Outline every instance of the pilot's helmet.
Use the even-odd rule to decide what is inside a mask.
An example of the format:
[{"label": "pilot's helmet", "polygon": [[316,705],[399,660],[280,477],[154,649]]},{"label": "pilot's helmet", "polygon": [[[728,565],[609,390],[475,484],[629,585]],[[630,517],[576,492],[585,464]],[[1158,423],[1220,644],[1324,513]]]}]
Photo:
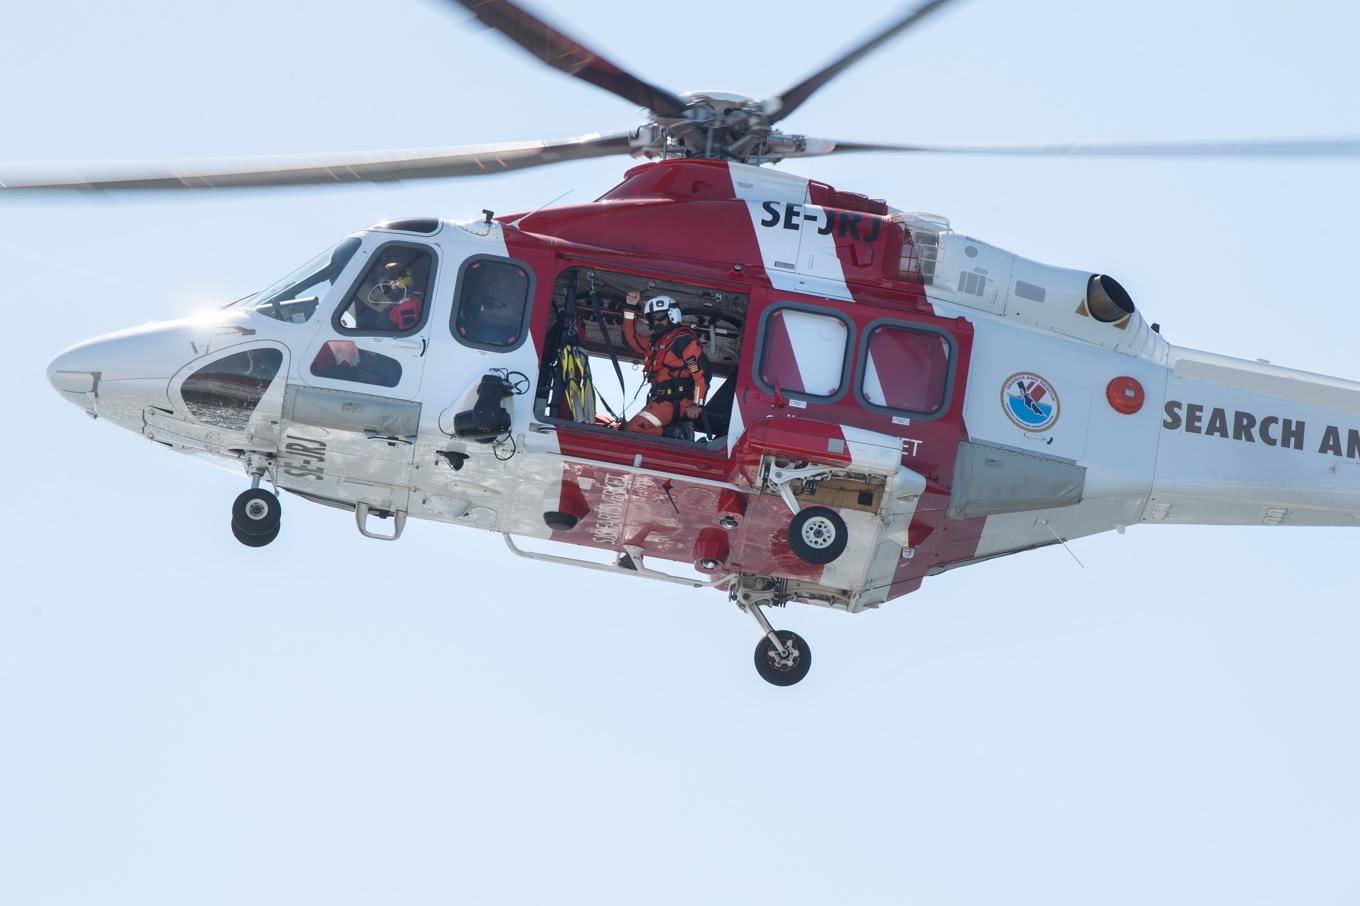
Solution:
[{"label": "pilot's helmet", "polygon": [[385,265],[381,279],[371,287],[365,298],[366,303],[372,308],[380,312],[403,300],[409,295],[414,284],[414,280],[410,267],[394,260]]}]

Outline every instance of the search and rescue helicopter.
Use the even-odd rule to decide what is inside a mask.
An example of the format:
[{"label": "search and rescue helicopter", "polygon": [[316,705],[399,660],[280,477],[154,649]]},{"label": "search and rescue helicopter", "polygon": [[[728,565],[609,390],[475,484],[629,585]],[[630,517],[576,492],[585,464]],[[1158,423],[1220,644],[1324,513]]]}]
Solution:
[{"label": "search and rescue helicopter", "polygon": [[[262,187],[473,175],[618,153],[648,158],[594,202],[456,222],[430,218],[389,221],[354,233],[266,289],[224,307],[212,318],[153,323],[92,339],[64,351],[49,365],[49,381],[72,404],[164,446],[244,471],[250,485],[232,505],[231,530],[244,545],[267,546],[282,529],[278,490],[351,512],[365,537],[396,541],[412,516],[501,533],[515,555],[724,592],[761,625],[754,665],[769,683],[791,686],[809,672],[811,649],[796,633],[772,629],[763,609],[796,600],[854,613],[875,608],[945,570],[1135,524],[1360,525],[1360,383],[1172,346],[1112,276],[1037,263],[953,230],[947,220],[767,167],[789,158],[859,151],[1119,156],[1357,156],[1360,139],[1068,146],[932,146],[847,143],[782,132],[775,126],[849,65],[948,4],[927,1],[785,93],[762,102],[720,90],[675,94],[641,80],[508,0],[463,0],[477,17],[553,67],[649,109],[650,123],[628,132],[564,140],[248,166],[172,166],[0,177],[6,191]],[[702,346],[708,398],[659,437],[618,429],[639,406],[604,385],[642,357],[624,342],[631,298],[677,300],[683,329]],[[613,562],[521,546],[518,537],[607,551]],[[692,565],[689,575],[657,568],[655,560]]]}]

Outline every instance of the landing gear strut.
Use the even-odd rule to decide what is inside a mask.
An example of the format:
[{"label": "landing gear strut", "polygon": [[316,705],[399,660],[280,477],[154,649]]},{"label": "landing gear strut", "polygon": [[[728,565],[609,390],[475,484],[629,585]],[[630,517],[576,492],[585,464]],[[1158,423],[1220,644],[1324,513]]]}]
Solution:
[{"label": "landing gear strut", "polygon": [[810,670],[811,662],[810,646],[797,634],[788,630],[774,630],[761,609],[761,604],[752,602],[742,605],[760,625],[765,634],[756,647],[754,657],[755,668],[763,679],[776,686],[791,686],[802,680]]},{"label": "landing gear strut", "polygon": [[281,518],[281,505],[276,495],[259,487],[267,469],[267,459],[257,454],[247,456],[247,471],[251,478],[251,488],[238,495],[232,507],[231,526],[233,534],[242,544],[252,547],[262,547],[272,542],[279,534]]}]

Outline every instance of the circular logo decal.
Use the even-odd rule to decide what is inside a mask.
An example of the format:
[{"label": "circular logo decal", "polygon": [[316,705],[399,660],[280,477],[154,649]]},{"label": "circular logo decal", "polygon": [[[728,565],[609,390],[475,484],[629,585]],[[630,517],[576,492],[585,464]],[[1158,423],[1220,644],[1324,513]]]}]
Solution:
[{"label": "circular logo decal", "polygon": [[1052,385],[1042,377],[1028,372],[1015,373],[1007,379],[1002,388],[1001,400],[1004,411],[1011,421],[1024,430],[1035,432],[1047,430],[1058,420],[1060,408],[1058,396]]}]

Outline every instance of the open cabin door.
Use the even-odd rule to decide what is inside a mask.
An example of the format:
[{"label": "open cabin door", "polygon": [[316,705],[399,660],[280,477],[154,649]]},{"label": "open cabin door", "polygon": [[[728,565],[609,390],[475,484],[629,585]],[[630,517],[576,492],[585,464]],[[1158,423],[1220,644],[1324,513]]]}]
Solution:
[{"label": "open cabin door", "polygon": [[[739,385],[747,305],[746,285],[644,270],[632,262],[607,265],[568,263],[555,274],[543,314],[546,325],[531,423],[524,439],[524,451],[539,455],[523,458],[515,532],[568,543],[691,563],[711,557],[695,553],[695,540],[721,534],[720,496],[743,491],[729,482],[731,471],[726,434],[733,419],[733,393]],[[684,326],[702,348],[708,390],[703,414],[671,421],[662,434],[619,429],[648,405],[650,387],[643,366],[646,352],[630,341],[624,324],[635,292],[640,305],[662,294],[678,302]],[[658,325],[656,331],[635,313],[631,341],[649,344],[672,330]],[[589,386],[568,383],[582,376],[589,377]]]},{"label": "open cabin door", "polygon": [[[544,436],[551,434],[562,452],[607,462],[630,463],[639,458],[681,472],[718,476],[726,470],[727,443],[746,324],[747,294],[715,283],[690,282],[673,275],[650,274],[636,269],[572,265],[557,273],[549,303],[548,325],[534,407],[535,418]],[[698,417],[683,416],[677,407],[656,434],[618,429],[648,407],[652,390],[643,367],[647,349],[670,329],[649,327],[643,314],[627,321],[633,292],[639,305],[662,295],[674,300],[682,314],[682,331],[697,342],[707,390],[706,404]]]}]

